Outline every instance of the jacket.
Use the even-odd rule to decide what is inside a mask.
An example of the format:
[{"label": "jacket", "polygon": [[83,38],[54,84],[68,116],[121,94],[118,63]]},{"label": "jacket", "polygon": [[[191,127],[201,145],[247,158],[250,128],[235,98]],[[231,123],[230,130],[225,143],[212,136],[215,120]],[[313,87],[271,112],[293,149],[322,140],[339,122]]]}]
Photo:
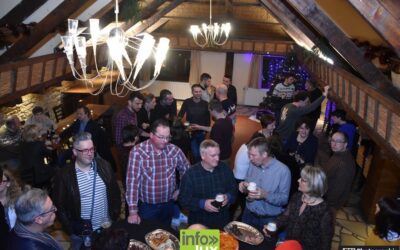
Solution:
[{"label": "jacket", "polygon": [[[73,223],[81,219],[81,207],[80,196],[76,173],[75,166],[76,165],[72,164],[59,171],[54,180],[53,195],[53,200],[57,207],[57,215],[63,227],[64,231],[70,235],[73,233]],[[97,171],[98,175],[103,181],[106,187],[107,193],[109,217],[114,221],[118,219],[121,209],[121,197],[120,190],[113,172],[110,165],[104,160],[100,158],[95,158],[97,165]]]}]

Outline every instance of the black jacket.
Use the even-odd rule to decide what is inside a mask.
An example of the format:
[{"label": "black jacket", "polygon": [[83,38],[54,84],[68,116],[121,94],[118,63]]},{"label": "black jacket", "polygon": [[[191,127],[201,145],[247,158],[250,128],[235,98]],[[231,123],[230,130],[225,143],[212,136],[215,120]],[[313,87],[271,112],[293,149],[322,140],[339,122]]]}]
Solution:
[{"label": "black jacket", "polygon": [[[72,223],[80,220],[81,205],[80,196],[75,167],[73,163],[59,171],[54,180],[53,200],[57,208],[57,215],[62,225],[65,232],[69,235],[73,233],[72,227]],[[109,164],[102,159],[96,158],[98,176],[102,179],[105,184],[107,192],[109,217],[114,221],[118,219],[121,209],[121,197],[120,190],[117,183],[116,178]]]}]

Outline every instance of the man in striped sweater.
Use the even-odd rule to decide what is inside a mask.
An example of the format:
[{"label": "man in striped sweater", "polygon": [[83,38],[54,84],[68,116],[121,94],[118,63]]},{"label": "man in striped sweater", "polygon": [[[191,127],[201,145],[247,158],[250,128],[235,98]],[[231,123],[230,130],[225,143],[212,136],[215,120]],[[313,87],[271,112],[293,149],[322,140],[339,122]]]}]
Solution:
[{"label": "man in striped sweater", "polygon": [[122,202],[121,201],[120,190],[117,184],[115,176],[109,163],[100,158],[95,158],[95,150],[90,132],[81,132],[74,136],[73,151],[76,158],[74,163],[60,170],[54,181],[54,188],[53,199],[57,207],[57,214],[66,233],[70,235],[72,250],[79,249],[84,242],[87,247],[87,240],[82,237],[85,226],[89,226],[89,230],[98,232],[103,228],[108,227],[111,221],[116,221],[119,215]]}]

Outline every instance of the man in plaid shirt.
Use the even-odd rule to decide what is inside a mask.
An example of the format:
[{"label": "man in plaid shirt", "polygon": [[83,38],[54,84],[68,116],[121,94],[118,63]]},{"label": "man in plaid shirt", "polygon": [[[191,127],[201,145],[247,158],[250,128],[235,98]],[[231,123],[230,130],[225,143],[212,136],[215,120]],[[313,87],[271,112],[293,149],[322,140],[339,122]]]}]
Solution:
[{"label": "man in plaid shirt", "polygon": [[117,146],[121,146],[122,144],[122,129],[127,125],[137,125],[137,114],[136,114],[142,107],[144,98],[142,94],[138,91],[135,91],[130,94],[128,101],[128,105],[119,112],[113,122],[114,132],[114,139]]},{"label": "man in plaid shirt", "polygon": [[150,139],[147,140],[135,146],[130,153],[127,172],[126,187],[126,197],[129,209],[128,223],[140,224],[141,219],[156,220],[160,221],[166,225],[170,225],[173,214],[174,203],[180,191],[176,187],[176,170],[177,168],[181,177],[190,165],[183,152],[176,146],[168,142],[171,140],[169,123],[164,118],[153,122],[151,126]]}]

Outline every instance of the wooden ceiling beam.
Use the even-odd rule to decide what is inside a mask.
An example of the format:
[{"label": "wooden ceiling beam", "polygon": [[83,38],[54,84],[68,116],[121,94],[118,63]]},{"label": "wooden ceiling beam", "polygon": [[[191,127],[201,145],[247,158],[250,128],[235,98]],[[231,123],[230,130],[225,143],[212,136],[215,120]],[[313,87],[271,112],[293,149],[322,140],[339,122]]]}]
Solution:
[{"label": "wooden ceiling beam", "polygon": [[[400,56],[400,24],[398,20],[384,7],[381,1],[373,0],[364,1],[356,0],[348,0],[350,3],[369,23],[381,36],[386,41],[392,46],[398,56]],[[393,8],[399,8],[397,4],[397,6]]]},{"label": "wooden ceiling beam", "polygon": [[161,18],[152,25],[145,30],[145,32],[150,33],[154,32],[156,30],[163,25],[169,21],[169,19],[167,18]]},{"label": "wooden ceiling beam", "polygon": [[18,60],[24,59],[26,53],[50,33],[53,32],[60,23],[65,21],[68,17],[82,6],[88,3],[88,1],[80,0],[67,0],[69,1],[64,1],[58,6],[40,22],[31,30],[31,34],[28,36],[24,36],[16,42],[14,43],[12,47],[5,52],[0,58],[0,64]]},{"label": "wooden ceiling beam", "polygon": [[331,48],[325,45],[325,41],[320,37],[308,26],[289,9],[282,1],[274,0],[259,0],[262,6],[278,20],[282,23],[283,27],[291,33],[293,32],[299,36],[301,40],[305,41],[309,40],[324,52],[328,56],[332,58],[335,62],[341,64],[341,60]]},{"label": "wooden ceiling beam", "polygon": [[148,19],[138,22],[127,30],[126,33],[127,34],[131,35],[135,35],[140,33],[149,28],[153,25],[160,19],[166,15],[171,11],[181,4],[181,3],[185,1],[186,0],[174,0],[167,6],[150,17]]},{"label": "wooden ceiling beam", "polygon": [[[261,7],[260,3],[254,2],[255,3],[237,2],[232,2],[231,0],[231,5],[235,7],[236,6],[241,7]],[[189,0],[184,3],[190,4],[203,5],[209,5],[209,1],[199,0]],[[213,5],[225,5],[225,2],[223,1],[215,1],[217,2],[212,2]]]},{"label": "wooden ceiling beam", "polygon": [[[195,22],[197,23],[204,22],[208,23],[209,19],[205,17],[204,18],[200,17],[182,16],[170,16],[166,15],[168,16],[164,16],[164,18],[167,18],[172,21],[180,21],[193,23]],[[235,18],[237,19],[231,20],[235,23],[237,23],[250,24],[248,25],[255,24],[260,25],[277,26],[281,26],[281,23],[275,22],[255,21],[251,21],[243,19],[239,19]],[[213,21],[218,21],[223,19],[224,18],[213,17]]]},{"label": "wooden ceiling beam", "polygon": [[361,51],[325,13],[319,9],[318,4],[313,0],[286,0],[289,4],[299,12],[319,33],[323,35],[336,50],[357,70],[364,79],[380,91],[397,99],[395,100],[400,100],[400,96],[399,92],[385,75],[372,64],[372,62],[366,59]]}]

